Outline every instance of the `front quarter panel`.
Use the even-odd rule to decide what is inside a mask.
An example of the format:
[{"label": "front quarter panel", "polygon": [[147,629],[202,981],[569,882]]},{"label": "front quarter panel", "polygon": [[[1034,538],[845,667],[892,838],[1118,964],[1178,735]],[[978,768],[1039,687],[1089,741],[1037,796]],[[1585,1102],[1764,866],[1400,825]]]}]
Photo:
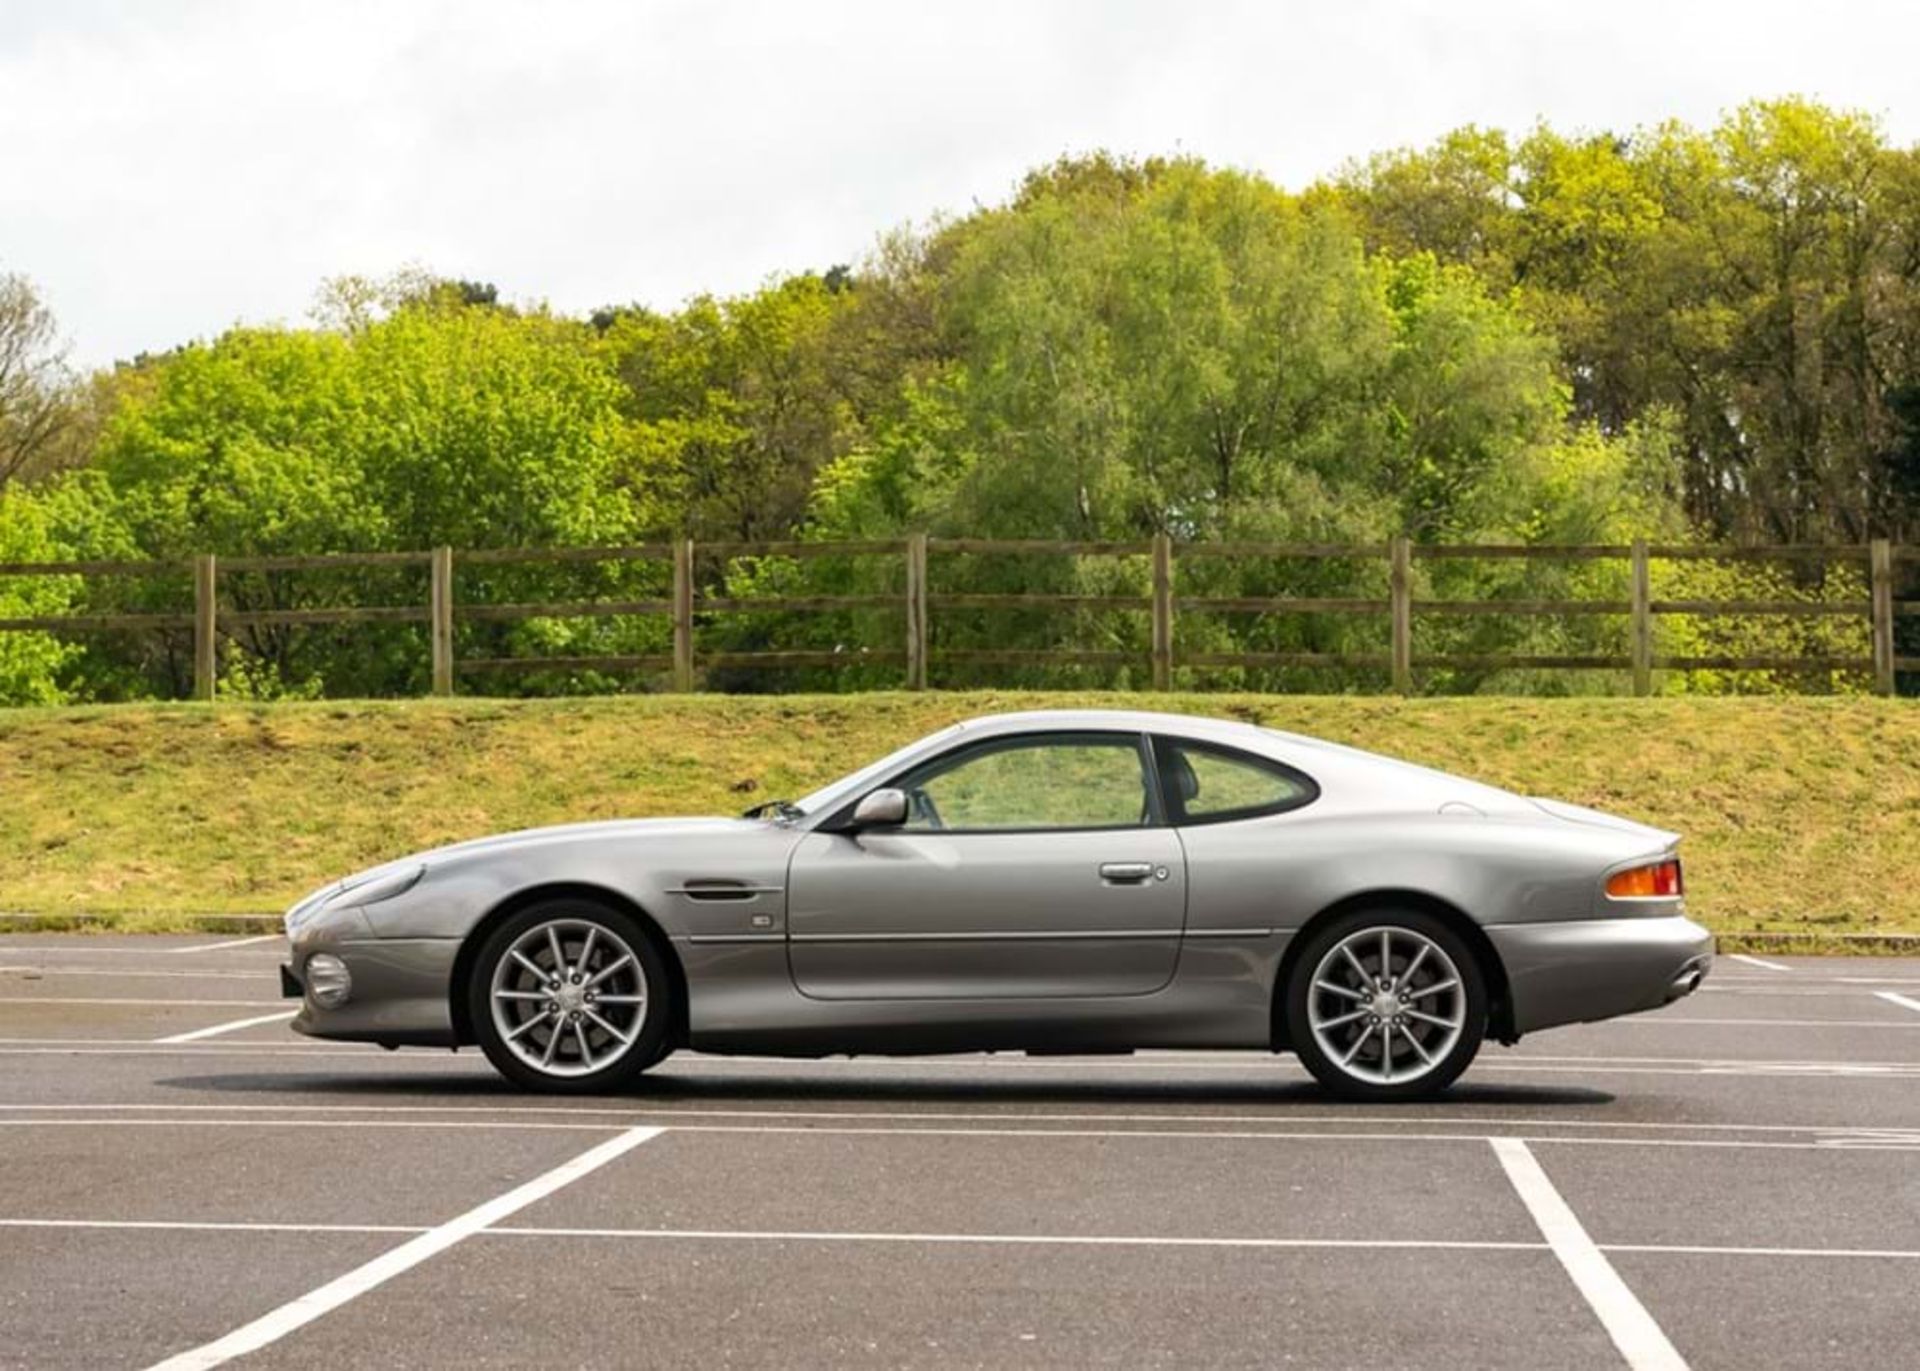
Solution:
[{"label": "front quarter panel", "polygon": [[777,823],[723,822],[650,831],[613,828],[606,832],[568,833],[544,841],[517,843],[429,860],[427,875],[407,894],[364,911],[375,932],[382,938],[465,938],[491,910],[543,888],[570,887],[604,890],[640,908],[670,939],[755,934],[780,935],[784,932],[786,859],[799,834]]}]

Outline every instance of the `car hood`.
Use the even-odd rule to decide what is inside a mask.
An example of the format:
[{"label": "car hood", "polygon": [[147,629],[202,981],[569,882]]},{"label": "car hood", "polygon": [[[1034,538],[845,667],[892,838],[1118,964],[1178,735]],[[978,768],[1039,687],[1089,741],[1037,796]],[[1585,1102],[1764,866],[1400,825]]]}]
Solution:
[{"label": "car hood", "polygon": [[416,852],[355,873],[309,894],[290,909],[287,918],[294,921],[346,892],[408,867],[437,866],[524,848],[582,843],[623,843],[664,840],[732,831],[744,833],[766,830],[773,820],[715,817],[700,817],[590,821],[533,828],[473,839]]},{"label": "car hood", "polygon": [[587,842],[621,842],[666,839],[731,831],[744,832],[763,831],[774,821],[713,816],[701,817],[588,821],[526,829],[452,844],[411,855],[392,866],[413,862],[436,863],[449,858],[467,857],[532,846],[548,846]]}]

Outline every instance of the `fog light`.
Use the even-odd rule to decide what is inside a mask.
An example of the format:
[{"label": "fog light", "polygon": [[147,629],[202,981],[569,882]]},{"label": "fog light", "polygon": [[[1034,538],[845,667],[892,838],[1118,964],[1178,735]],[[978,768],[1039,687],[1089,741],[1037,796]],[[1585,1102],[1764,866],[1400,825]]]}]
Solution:
[{"label": "fog light", "polygon": [[316,1005],[323,1008],[335,1008],[346,1003],[351,994],[351,974],[345,962],[332,954],[320,953],[312,956],[306,961],[305,969],[307,993]]}]

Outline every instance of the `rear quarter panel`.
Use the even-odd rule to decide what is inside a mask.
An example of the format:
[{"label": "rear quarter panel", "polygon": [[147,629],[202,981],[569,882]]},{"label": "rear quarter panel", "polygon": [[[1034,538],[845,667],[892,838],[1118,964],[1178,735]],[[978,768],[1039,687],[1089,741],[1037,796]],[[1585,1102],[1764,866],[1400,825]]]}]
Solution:
[{"label": "rear quarter panel", "polygon": [[1414,891],[1451,903],[1482,926],[1591,918],[1599,873],[1623,855],[1620,837],[1553,821],[1463,814],[1373,813],[1318,814],[1311,808],[1268,818],[1181,829],[1189,870],[1189,930],[1265,927],[1296,931],[1329,906],[1369,892]]}]

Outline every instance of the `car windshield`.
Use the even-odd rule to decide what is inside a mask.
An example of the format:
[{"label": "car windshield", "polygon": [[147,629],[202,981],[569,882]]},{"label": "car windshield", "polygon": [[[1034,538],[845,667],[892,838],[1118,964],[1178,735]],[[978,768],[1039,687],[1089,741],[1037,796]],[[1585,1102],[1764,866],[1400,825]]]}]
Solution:
[{"label": "car windshield", "polygon": [[964,724],[955,724],[935,734],[915,740],[859,770],[843,777],[799,799],[794,805],[804,815],[814,815],[843,804],[902,766],[929,745],[956,735],[964,728]]}]

